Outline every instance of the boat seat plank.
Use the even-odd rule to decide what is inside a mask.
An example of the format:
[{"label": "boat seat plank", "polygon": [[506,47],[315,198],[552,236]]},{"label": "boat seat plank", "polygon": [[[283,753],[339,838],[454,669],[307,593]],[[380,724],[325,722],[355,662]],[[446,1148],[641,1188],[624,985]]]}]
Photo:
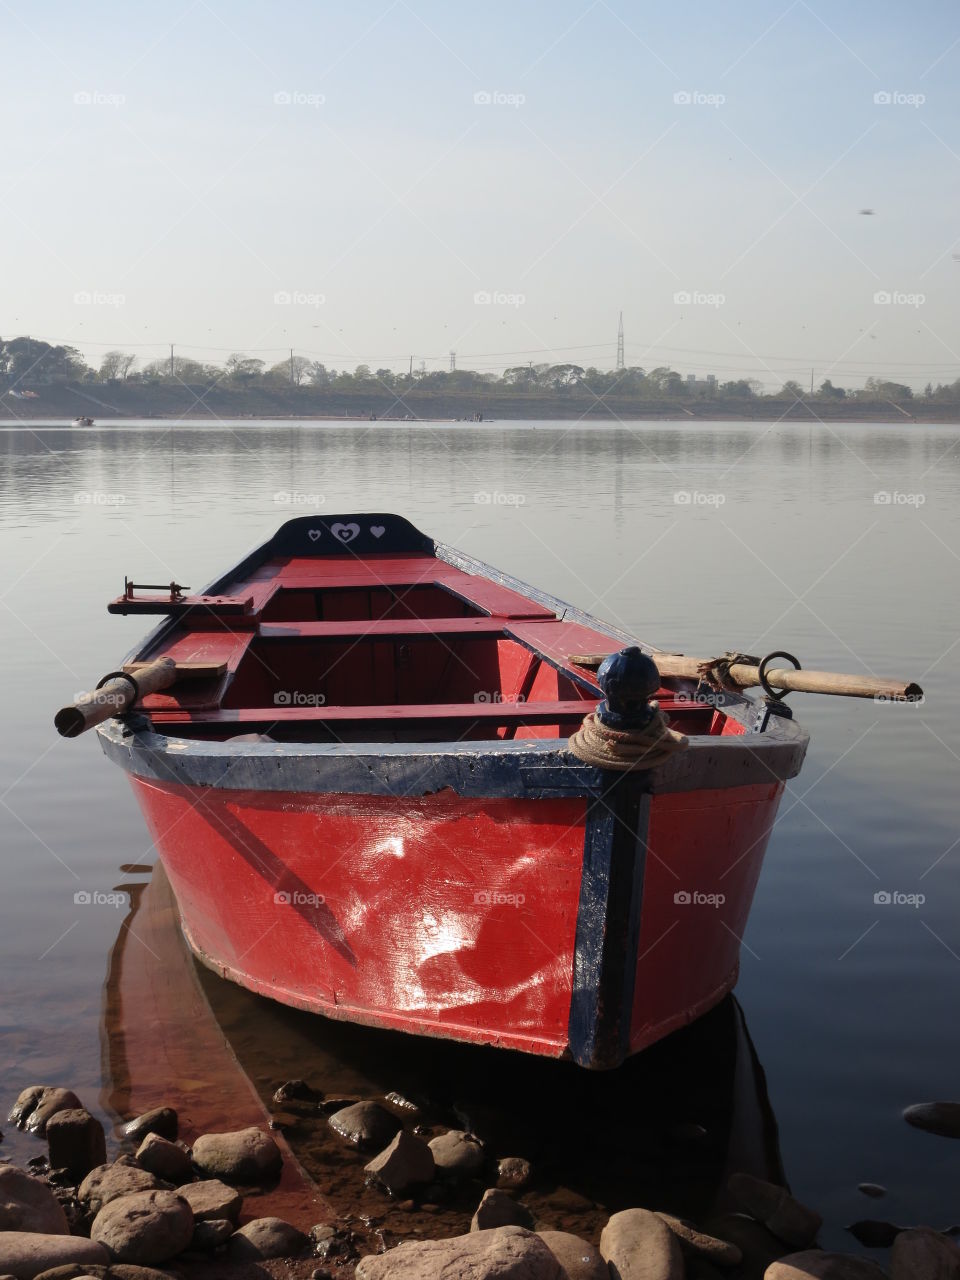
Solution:
[{"label": "boat seat plank", "polygon": [[361,619],[353,620],[262,623],[259,634],[264,638],[350,638],[452,635],[505,635],[507,620],[495,617],[463,617],[441,618],[429,618]]},{"label": "boat seat plank", "polygon": [[155,724],[233,724],[303,722],[335,722],[401,720],[461,720],[503,722],[547,723],[580,718],[593,705],[585,699],[549,702],[513,703],[479,702],[448,704],[403,704],[307,707],[277,706],[187,711],[159,711],[150,715]]},{"label": "boat seat plank", "polygon": [[559,621],[555,627],[545,628],[525,621],[511,622],[509,631],[520,642],[541,653],[551,664],[564,671],[591,682],[599,694],[594,672],[570,663],[570,654],[597,653],[614,653],[622,647],[623,642],[579,623]]}]

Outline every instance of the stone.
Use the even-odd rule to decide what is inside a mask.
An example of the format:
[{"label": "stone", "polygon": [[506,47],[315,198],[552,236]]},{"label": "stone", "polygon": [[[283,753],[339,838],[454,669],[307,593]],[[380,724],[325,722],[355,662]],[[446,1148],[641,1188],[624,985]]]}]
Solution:
[{"label": "stone", "polygon": [[506,1226],[495,1230],[483,1231],[441,1240],[403,1243],[381,1255],[370,1255],[360,1261],[355,1273],[356,1280],[438,1280],[454,1276],[458,1280],[565,1280],[560,1263],[543,1240],[535,1234],[515,1226]]},{"label": "stone", "polygon": [[561,1231],[548,1230],[538,1232],[539,1237],[545,1242],[561,1266],[568,1280],[610,1280],[610,1273],[607,1264],[596,1247],[572,1233]]},{"label": "stone", "polygon": [[903,1117],[910,1125],[940,1136],[960,1139],[960,1102],[935,1102],[911,1105],[903,1111]]},{"label": "stone", "polygon": [[322,1093],[314,1089],[301,1079],[294,1079],[286,1082],[277,1088],[273,1095],[273,1102],[282,1105],[293,1103],[317,1107],[323,1099]]},{"label": "stone", "polygon": [[154,1133],[171,1141],[176,1141],[178,1134],[178,1116],[176,1111],[169,1107],[158,1107],[150,1110],[123,1125],[123,1137],[138,1144],[150,1133]]},{"label": "stone", "polygon": [[151,1132],[146,1135],[136,1153],[137,1163],[149,1172],[175,1185],[189,1180],[193,1173],[190,1155],[179,1145],[164,1138],[158,1134]]},{"label": "stone", "polygon": [[21,1280],[32,1280],[42,1272],[67,1263],[92,1264],[108,1264],[111,1257],[102,1246],[88,1239],[68,1235],[15,1231],[5,1231],[0,1234],[0,1274],[9,1274]]},{"label": "stone", "polygon": [[385,1095],[385,1102],[392,1107],[407,1117],[413,1119],[419,1119],[422,1115],[422,1109],[419,1104],[396,1091],[393,1091]]},{"label": "stone", "polygon": [[745,1211],[763,1224],[776,1236],[795,1249],[803,1249],[813,1243],[822,1224],[821,1216],[792,1197],[785,1188],[746,1173],[733,1173],[728,1182],[728,1188],[732,1196]]},{"label": "stone", "polygon": [[133,1193],[152,1190],[168,1189],[163,1182],[147,1171],[131,1164],[117,1162],[98,1166],[85,1177],[78,1189],[78,1198],[94,1217],[102,1208],[113,1200]]},{"label": "stone", "polygon": [[105,1246],[113,1259],[123,1262],[147,1265],[164,1262],[180,1253],[190,1245],[194,1227],[193,1214],[188,1203],[174,1192],[149,1190],[120,1197],[108,1203],[97,1215],[91,1227],[91,1239]]},{"label": "stone", "polygon": [[237,1220],[242,1206],[242,1198],[239,1192],[218,1179],[208,1179],[182,1185],[175,1190],[190,1206],[196,1221],[223,1219]]},{"label": "stone", "polygon": [[439,1176],[443,1178],[459,1179],[471,1177],[479,1173],[485,1161],[485,1151],[482,1143],[473,1135],[461,1130],[451,1130],[432,1139],[428,1144]]},{"label": "stone", "polygon": [[94,1280],[171,1280],[169,1273],[152,1268],[122,1263],[113,1263],[108,1265],[94,1264],[69,1264],[43,1272],[34,1280],[88,1280],[88,1276]]},{"label": "stone", "polygon": [[229,1181],[250,1182],[254,1183],[274,1178],[280,1171],[282,1160],[280,1149],[272,1137],[254,1125],[240,1131],[202,1135],[193,1145],[193,1162],[203,1173]]},{"label": "stone", "polygon": [[736,1213],[726,1213],[707,1220],[704,1225],[704,1230],[714,1236],[734,1244],[741,1250],[744,1259],[740,1265],[740,1275],[746,1280],[761,1280],[770,1265],[791,1250],[764,1226],[747,1215]]},{"label": "stone", "polygon": [[505,1157],[498,1162],[496,1186],[501,1189],[512,1190],[522,1189],[528,1184],[532,1175],[532,1168],[528,1160],[518,1157]]},{"label": "stone", "polygon": [[103,1125],[84,1108],[57,1110],[47,1121],[46,1130],[49,1152],[49,1161],[52,1168],[67,1169],[78,1182],[95,1167],[106,1162],[106,1146]]},{"label": "stone", "polygon": [[230,1258],[238,1260],[259,1260],[275,1258],[290,1258],[298,1256],[309,1244],[308,1237],[296,1228],[276,1217],[265,1217],[252,1220],[230,1237],[229,1248]]},{"label": "stone", "polygon": [[530,1229],[533,1225],[533,1220],[529,1210],[502,1190],[491,1188],[485,1192],[473,1217],[470,1228],[471,1232],[481,1231],[513,1225]]},{"label": "stone", "polygon": [[0,1232],[36,1232],[48,1235],[65,1235],[69,1233],[69,1225],[63,1209],[48,1185],[44,1182],[12,1166],[0,1166]]},{"label": "stone", "polygon": [[191,1250],[208,1252],[226,1245],[236,1230],[235,1223],[229,1219],[223,1218],[215,1218],[195,1222],[194,1230],[190,1246]]},{"label": "stone", "polygon": [[669,1214],[657,1211],[657,1216],[663,1221],[678,1239],[681,1249],[685,1256],[697,1255],[718,1266],[725,1267],[738,1266],[742,1260],[742,1252],[737,1245],[700,1231],[694,1224]]},{"label": "stone", "polygon": [[917,1228],[900,1232],[893,1244],[890,1263],[890,1274],[893,1280],[960,1280],[960,1250],[953,1241],[946,1236],[928,1228]]},{"label": "stone", "polygon": [[846,1228],[859,1243],[871,1248],[880,1247],[884,1248],[889,1247],[904,1228],[885,1221],[866,1219],[852,1223]]},{"label": "stone", "polygon": [[871,1198],[880,1198],[886,1195],[887,1189],[880,1184],[866,1182],[858,1184],[858,1190],[863,1194]]},{"label": "stone", "polygon": [[612,1280],[684,1280],[684,1263],[679,1243],[675,1235],[658,1215],[641,1208],[633,1208],[611,1215],[601,1234],[599,1251],[608,1264]]},{"label": "stone", "polygon": [[411,1187],[429,1183],[434,1175],[435,1164],[431,1147],[421,1138],[402,1129],[388,1146],[365,1166],[365,1172],[373,1176],[393,1194],[401,1193]]},{"label": "stone", "polygon": [[787,1255],[769,1266],[764,1280],[886,1280],[885,1273],[877,1264],[861,1256],[815,1250],[807,1250]]},{"label": "stone", "polygon": [[400,1120],[377,1102],[361,1101],[336,1111],[329,1116],[328,1124],[344,1141],[361,1150],[380,1150],[394,1138],[401,1127]]},{"label": "stone", "polygon": [[33,1086],[21,1092],[7,1118],[19,1128],[44,1136],[47,1122],[57,1111],[69,1109],[82,1109],[82,1104],[76,1094],[69,1090],[44,1086]]}]

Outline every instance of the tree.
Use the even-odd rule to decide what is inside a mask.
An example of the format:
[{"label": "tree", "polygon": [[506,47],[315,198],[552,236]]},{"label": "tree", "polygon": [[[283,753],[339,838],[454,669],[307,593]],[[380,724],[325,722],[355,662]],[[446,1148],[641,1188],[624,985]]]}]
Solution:
[{"label": "tree", "polygon": [[227,359],[226,366],[227,376],[231,382],[244,388],[261,379],[265,365],[263,360],[248,357],[241,353],[234,353]]},{"label": "tree", "polygon": [[904,384],[899,384],[872,376],[867,378],[864,389],[870,396],[887,400],[913,399],[913,390]]},{"label": "tree", "polygon": [[846,394],[844,389],[833,385],[830,379],[825,379],[821,384],[818,390],[818,396],[824,399],[831,400],[837,400],[845,398]]},{"label": "tree", "polygon": [[718,389],[723,396],[733,398],[749,398],[753,393],[749,382],[745,379],[728,381],[721,384]]},{"label": "tree", "polygon": [[286,384],[300,387],[307,378],[313,365],[311,360],[302,356],[294,356],[278,362],[270,368],[267,375],[270,381],[278,385]]},{"label": "tree", "polygon": [[779,394],[783,397],[803,398],[804,392],[800,384],[795,380],[787,380],[784,384]]},{"label": "tree", "polygon": [[568,363],[551,366],[546,372],[544,380],[547,385],[554,389],[561,389],[577,384],[583,377],[585,371],[582,367]]},{"label": "tree", "polygon": [[67,346],[53,346],[46,342],[28,337],[18,337],[3,343],[3,355],[6,372],[14,384],[24,381],[30,384],[61,384],[82,378],[89,370],[80,352],[75,348]]},{"label": "tree", "polygon": [[117,350],[107,351],[102,360],[99,372],[100,381],[125,381],[136,362],[136,356]]},{"label": "tree", "polygon": [[325,365],[318,361],[313,361],[307,372],[307,376],[311,384],[315,386],[322,386],[327,384],[331,379],[331,373],[327,369]]}]

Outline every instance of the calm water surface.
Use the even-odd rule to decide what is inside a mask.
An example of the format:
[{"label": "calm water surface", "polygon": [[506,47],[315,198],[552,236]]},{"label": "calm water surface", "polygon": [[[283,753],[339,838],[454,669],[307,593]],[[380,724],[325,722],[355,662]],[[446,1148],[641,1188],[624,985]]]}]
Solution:
[{"label": "calm water surface", "polygon": [[[826,1241],[843,1242],[842,1224],[868,1215],[947,1226],[955,1217],[959,1145],[908,1129],[899,1111],[913,1101],[960,1096],[960,748],[956,667],[960,657],[960,428],[950,426],[651,423],[612,427],[547,422],[485,425],[152,424],[0,430],[0,508],[5,732],[0,738],[2,1111],[23,1084],[73,1084],[91,1104],[103,1088],[100,1048],[101,987],[124,908],[75,900],[76,893],[108,893],[126,878],[121,865],[150,863],[155,855],[123,775],[105,762],[94,738],[63,742],[52,731],[53,709],[111,669],[146,629],[142,619],[107,617],[105,603],[122,589],[123,576],[201,587],[291,515],[382,510],[403,513],[422,529],[666,648],[691,653],[792,651],[805,666],[917,679],[928,695],[919,708],[794,696],[792,703],[813,734],[804,772],[788,786],[748,928],[737,995],[769,1087],[785,1172],[795,1192],[826,1214]],[[329,1059],[323,1023],[288,1019],[265,1001],[224,992],[225,1015],[254,1039],[260,1022],[274,1041],[279,1076],[311,1039]],[[855,1191],[863,1179],[888,1185],[889,1199],[873,1204]],[[924,895],[921,906],[876,901],[877,893]],[[349,1043],[355,1073],[365,1051],[362,1037]],[[26,1140],[7,1134],[8,1155]]]}]

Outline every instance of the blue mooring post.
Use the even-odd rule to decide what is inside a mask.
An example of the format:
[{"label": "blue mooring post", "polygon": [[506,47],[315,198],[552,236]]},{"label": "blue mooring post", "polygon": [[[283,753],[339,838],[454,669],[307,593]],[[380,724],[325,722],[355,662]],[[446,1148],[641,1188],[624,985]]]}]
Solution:
[{"label": "blue mooring post", "polygon": [[597,672],[597,680],[604,694],[604,700],[597,705],[596,714],[602,724],[613,730],[634,732],[644,730],[659,710],[658,704],[652,700],[660,687],[661,677],[654,661],[637,646],[630,646],[604,659]]}]

